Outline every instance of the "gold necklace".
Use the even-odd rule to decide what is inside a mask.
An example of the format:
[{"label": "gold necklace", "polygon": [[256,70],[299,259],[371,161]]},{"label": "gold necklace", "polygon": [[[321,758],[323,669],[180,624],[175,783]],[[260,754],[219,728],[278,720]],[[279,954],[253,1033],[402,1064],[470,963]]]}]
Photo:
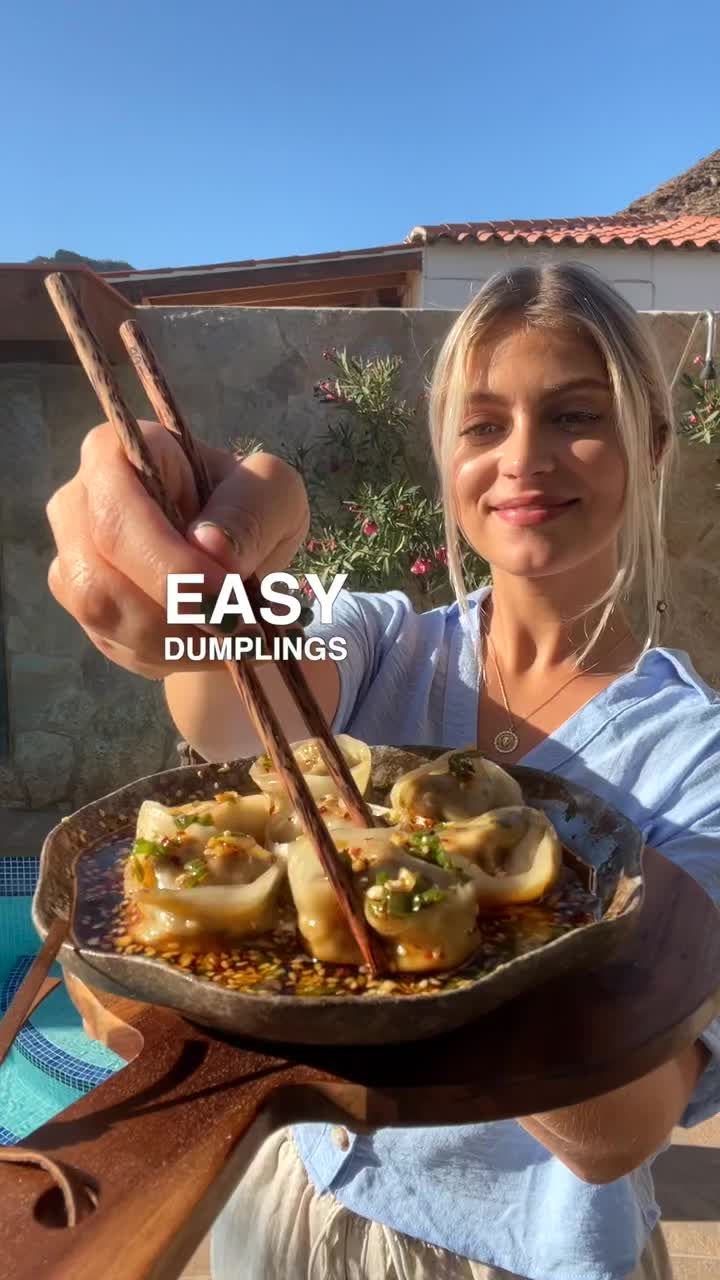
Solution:
[{"label": "gold necklace", "polygon": [[[486,635],[491,652],[510,727],[497,733],[493,740],[496,750],[502,754],[510,754],[516,751],[519,745],[519,738],[515,727],[499,665],[494,644],[488,631]],[[581,676],[587,674],[598,666],[598,661],[586,671],[576,672],[568,679],[551,695],[525,717],[526,722],[556,698],[566,688],[575,680]]]}]

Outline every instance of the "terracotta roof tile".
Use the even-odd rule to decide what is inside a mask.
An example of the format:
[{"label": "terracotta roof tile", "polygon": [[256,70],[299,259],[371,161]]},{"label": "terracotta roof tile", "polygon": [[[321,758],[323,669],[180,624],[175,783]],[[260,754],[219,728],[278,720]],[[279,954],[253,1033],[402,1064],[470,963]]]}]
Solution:
[{"label": "terracotta roof tile", "polygon": [[569,243],[582,244],[595,242],[607,245],[611,244],[708,248],[720,251],[720,216],[684,214],[670,217],[646,216],[628,214],[603,217],[591,217],[451,223],[414,227],[405,241],[409,244],[431,244],[443,239],[458,243],[473,241],[480,243],[496,240],[505,243],[519,242],[531,244],[544,241],[556,244]]}]

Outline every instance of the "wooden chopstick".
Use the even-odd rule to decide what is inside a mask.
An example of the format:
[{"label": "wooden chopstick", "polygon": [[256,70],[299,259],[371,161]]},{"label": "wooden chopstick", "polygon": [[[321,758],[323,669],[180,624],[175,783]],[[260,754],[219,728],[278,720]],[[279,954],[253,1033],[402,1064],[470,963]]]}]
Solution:
[{"label": "wooden chopstick", "polygon": [[59,917],[52,922],[42,946],[6,1011],[0,1020],[0,1065],[4,1061],[19,1031],[32,1009],[33,1004],[68,933],[69,921]]},{"label": "wooden chopstick", "polygon": [[[119,332],[158,420],[178,439],[192,469],[201,506],[206,504],[211,492],[211,486],[203,458],[148,339],[135,321],[124,321]],[[310,734],[319,739],[329,772],[352,819],[361,827],[373,827],[376,821],[357,786],[344,756],[328,727],[299,662],[292,654],[286,660],[277,664],[286,685],[307,726]],[[259,610],[262,603],[259,579],[254,575],[244,584],[256,618],[269,645],[279,630],[261,617]]]},{"label": "wooden chopstick", "polygon": [[[379,941],[372,933],[366,920],[350,869],[339,857],[281,725],[251,663],[230,661],[226,665],[253,721],[259,736],[299,815],[307,836],[311,840],[366,964],[373,975],[382,971],[383,955]],[[53,273],[45,279],[46,288],[109,421],[113,424],[125,451],[150,496],[156,501],[175,528],[184,532],[181,514],[165,493],[163,482],[135,418],[125,403],[108,361],[90,326],[67,278],[60,273]]]},{"label": "wooden chopstick", "polygon": [[119,332],[150,403],[163,427],[176,437],[182,448],[193,472],[198,498],[201,507],[207,503],[212,493],[212,486],[205,462],[186,420],[161,368],[149,341],[135,321],[124,321]]},{"label": "wooden chopstick", "polygon": [[104,411],[115,428],[128,458],[137,471],[146,489],[175,528],[182,530],[183,522],[177,507],[168,497],[151,453],[134,417],[126,405],[111,369],[110,364],[87,321],[68,279],[60,272],[46,277],[45,284],[54,306],[70,337],[79,359]]}]

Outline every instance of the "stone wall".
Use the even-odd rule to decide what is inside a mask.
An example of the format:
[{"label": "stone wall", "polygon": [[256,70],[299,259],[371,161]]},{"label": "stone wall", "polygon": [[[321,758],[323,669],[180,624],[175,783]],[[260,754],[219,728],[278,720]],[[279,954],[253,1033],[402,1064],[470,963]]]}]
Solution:
[{"label": "stone wall", "polygon": [[[0,806],[40,808],[54,803],[70,810],[138,776],[177,764],[175,745],[178,735],[167,715],[161,686],[124,673],[101,656],[50,595],[45,581],[53,546],[44,511],[48,496],[76,470],[82,437],[101,416],[94,395],[78,365],[0,364],[0,441],[2,464],[0,615],[3,621],[9,726],[7,751],[0,746]],[[140,310],[140,316],[197,434],[220,447],[245,434],[259,438],[271,449],[300,442],[323,429],[328,410],[313,399],[312,384],[327,373],[321,351],[337,345],[366,356],[398,354],[405,360],[399,392],[413,401],[419,397],[436,349],[455,315],[436,311],[349,311],[204,309],[188,311],[178,308]],[[685,445],[673,494],[670,540],[675,592],[664,641],[689,649],[701,673],[720,688],[720,610],[717,605],[720,570],[720,523],[715,490],[717,449]],[[656,332],[668,372],[675,372],[695,316],[654,314],[645,317]],[[138,415],[150,414],[129,367],[119,369],[119,379]],[[701,329],[687,358],[702,347]]]},{"label": "stone wall", "polygon": [[[28,364],[21,366],[0,365],[0,439],[2,443],[3,496],[0,517],[2,548],[1,606],[4,624],[9,717],[9,753],[0,760],[0,805],[37,808],[64,803],[70,810],[140,774],[165,767],[172,759],[173,735],[164,706],[161,686],[138,679],[112,666],[89,642],[80,628],[55,602],[47,587],[47,571],[54,549],[44,507],[51,493],[76,470],[82,437],[100,418],[94,395],[78,367]],[[147,413],[142,397],[135,393],[127,368],[119,376],[135,408]]]}]

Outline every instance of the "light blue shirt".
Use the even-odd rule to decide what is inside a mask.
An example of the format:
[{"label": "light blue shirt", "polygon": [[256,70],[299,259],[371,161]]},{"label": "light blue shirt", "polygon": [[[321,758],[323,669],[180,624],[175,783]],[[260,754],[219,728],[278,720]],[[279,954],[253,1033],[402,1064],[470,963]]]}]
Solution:
[{"label": "light blue shirt", "polygon": [[[537,1280],[622,1280],[634,1267],[659,1216],[649,1163],[610,1185],[590,1185],[579,1179],[513,1120],[479,1125],[380,1130],[369,1136],[351,1135],[348,1150],[338,1149],[329,1126],[313,1124],[295,1126],[296,1141],[311,1181],[355,1213],[459,1254]],[[692,874],[715,900],[720,902],[720,696],[702,681],[684,653],[658,647],[645,653],[631,672],[620,677],[523,758],[523,764],[558,773],[607,799],[641,829],[646,841]],[[463,746],[475,742],[481,672],[478,665],[478,619],[484,590],[472,594],[468,618],[454,605],[418,614],[404,594],[341,593],[330,626],[311,625],[312,634],[344,636],[348,657],[340,663],[341,697],[332,731],[352,733],[369,744]],[[720,1022],[718,1018],[702,1036],[714,1054],[681,1121],[686,1128],[720,1111]]]}]

